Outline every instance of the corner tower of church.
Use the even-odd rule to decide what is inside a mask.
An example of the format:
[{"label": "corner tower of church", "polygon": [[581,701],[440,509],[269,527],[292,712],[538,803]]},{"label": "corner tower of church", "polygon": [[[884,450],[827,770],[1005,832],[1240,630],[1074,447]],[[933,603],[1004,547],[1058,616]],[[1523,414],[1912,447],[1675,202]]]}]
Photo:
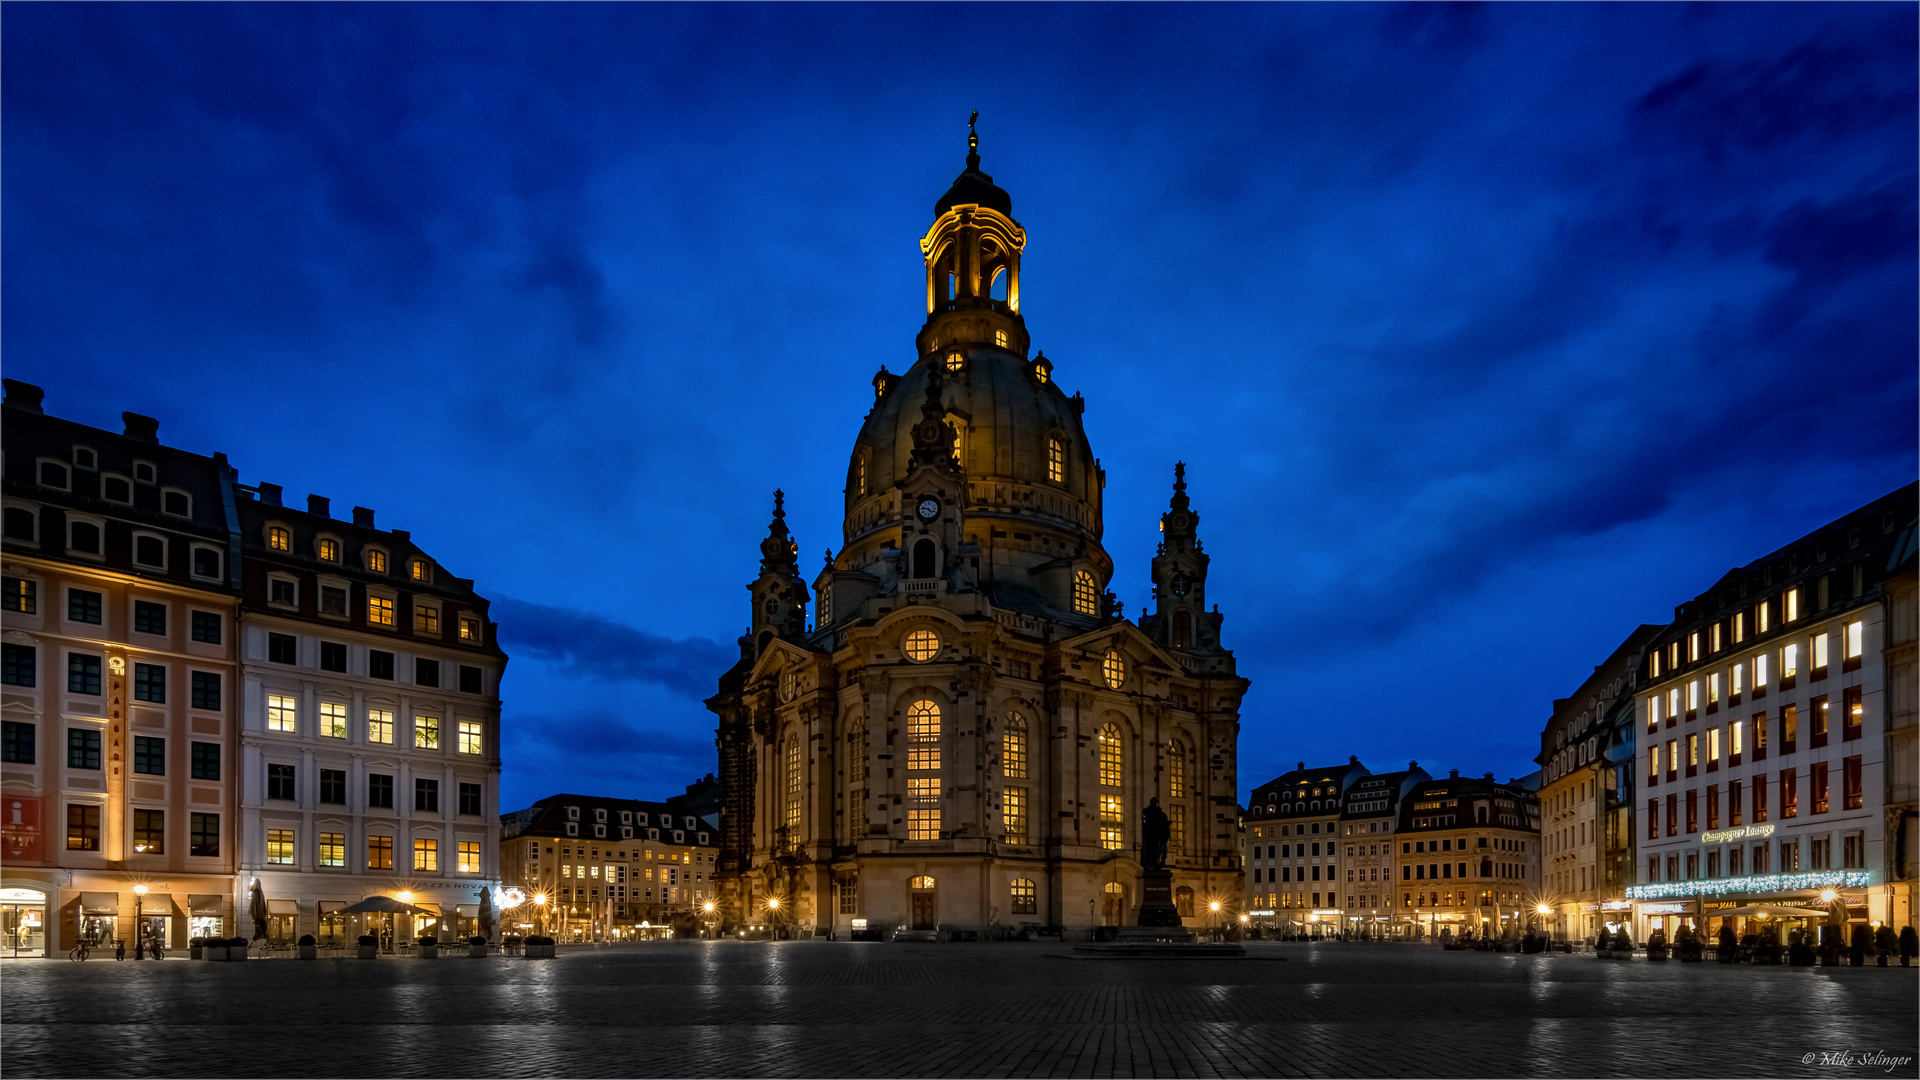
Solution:
[{"label": "corner tower of church", "polygon": [[813,579],[813,625],[778,495],[739,661],[706,704],[718,715],[723,851],[716,875],[724,923],[802,936],[963,936],[1052,927],[1079,933],[1132,922],[1139,902],[1140,811],[1156,798],[1169,814],[1175,903],[1194,925],[1204,925],[1210,901],[1240,894],[1235,830],[1238,706],[1247,686],[1220,640],[1220,612],[1205,610],[1205,567],[1181,465],[1152,572],[1157,610],[1128,622],[1107,590],[1114,568],[1101,542],[1104,474],[1083,430],[1084,398],[1063,393],[1044,354],[1031,354],[1019,293],[1025,231],[1012,215],[1012,198],[984,172],[971,123],[966,168],[934,206],[934,222],[920,242],[928,313],[903,373],[881,367],[847,466],[842,544]]}]

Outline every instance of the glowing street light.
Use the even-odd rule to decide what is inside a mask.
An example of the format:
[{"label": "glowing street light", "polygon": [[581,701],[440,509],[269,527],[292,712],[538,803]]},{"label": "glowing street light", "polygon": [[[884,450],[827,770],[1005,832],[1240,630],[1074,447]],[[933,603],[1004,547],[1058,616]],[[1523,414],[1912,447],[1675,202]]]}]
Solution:
[{"label": "glowing street light", "polygon": [[142,960],[144,953],[144,943],[142,931],[144,926],[143,909],[144,898],[149,890],[145,884],[138,884],[132,887],[136,895],[135,949],[135,961]]},{"label": "glowing street light", "polygon": [[1820,898],[1823,903],[1831,904],[1837,895],[1836,890],[1830,888],[1823,890],[1820,894]]}]

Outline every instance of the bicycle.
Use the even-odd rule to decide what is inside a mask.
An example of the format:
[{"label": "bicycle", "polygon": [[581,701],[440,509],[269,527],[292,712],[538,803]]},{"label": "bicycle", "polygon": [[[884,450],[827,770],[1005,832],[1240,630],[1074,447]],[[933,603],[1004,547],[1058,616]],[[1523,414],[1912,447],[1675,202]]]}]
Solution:
[{"label": "bicycle", "polygon": [[81,942],[68,952],[68,957],[71,961],[80,962],[85,961],[88,957],[91,950],[87,943]]},{"label": "bicycle", "polygon": [[165,958],[165,951],[161,943],[157,939],[152,941],[148,950],[151,959],[156,960],[161,960]]}]

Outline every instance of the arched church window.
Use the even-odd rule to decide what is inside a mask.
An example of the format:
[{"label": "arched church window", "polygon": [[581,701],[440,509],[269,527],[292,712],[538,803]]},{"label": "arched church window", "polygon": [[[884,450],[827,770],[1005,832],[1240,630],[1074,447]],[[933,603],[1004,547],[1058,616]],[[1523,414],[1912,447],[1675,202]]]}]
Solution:
[{"label": "arched church window", "polygon": [[991,299],[1003,302],[1008,299],[1008,287],[1010,278],[1007,268],[1003,266],[995,269],[991,281],[989,294]]},{"label": "arched church window", "polygon": [[847,792],[847,816],[849,839],[854,840],[865,834],[865,811],[866,791],[864,787],[866,772],[867,734],[864,723],[856,718],[848,734],[847,774],[845,780],[845,788]]},{"label": "arched church window", "polygon": [[1082,570],[1076,573],[1074,581],[1073,606],[1075,613],[1085,615],[1093,615],[1097,613],[1098,594],[1097,585],[1090,571]]},{"label": "arched church window", "polygon": [[937,577],[936,565],[937,557],[936,546],[931,539],[923,538],[914,543],[912,559],[912,577],[920,579]]},{"label": "arched church window", "polygon": [[1064,482],[1065,466],[1065,444],[1059,435],[1048,435],[1046,448],[1047,479],[1057,483]]},{"label": "arched church window", "polygon": [[1167,784],[1169,797],[1175,799],[1187,797],[1186,766],[1186,753],[1184,748],[1177,740],[1168,745]]},{"label": "arched church window", "polygon": [[797,842],[801,819],[801,798],[802,784],[800,739],[791,733],[786,739],[785,766],[785,824],[789,832],[790,842]]},{"label": "arched church window", "polygon": [[1188,886],[1181,886],[1175,890],[1175,904],[1177,913],[1182,917],[1191,918],[1194,914],[1194,890]]},{"label": "arched church window", "polygon": [[1029,915],[1037,913],[1037,889],[1032,879],[1016,878],[1010,884],[1010,913],[1018,915]]},{"label": "arched church window", "polygon": [[921,699],[910,705],[907,711],[908,767],[909,771],[934,771],[940,768],[941,713],[938,705],[931,700]]},{"label": "arched church window", "polygon": [[857,452],[854,457],[854,467],[855,481],[854,485],[856,497],[863,497],[867,495],[867,465],[865,455]]},{"label": "arched church window", "polygon": [[1105,654],[1102,661],[1102,671],[1103,679],[1110,688],[1118,690],[1125,680],[1125,661],[1116,650],[1108,649]]},{"label": "arched church window", "polygon": [[1008,716],[1006,729],[1003,737],[1002,760],[1004,778],[1023,780],[1027,778],[1027,746],[1028,728],[1024,718],[1019,712],[1011,712]]},{"label": "arched church window", "polygon": [[1178,648],[1190,648],[1192,643],[1192,625],[1191,614],[1184,609],[1175,613],[1173,621],[1173,647]]},{"label": "arched church window", "polygon": [[1108,723],[1099,729],[1097,736],[1098,772],[1099,784],[1104,787],[1121,787],[1123,770],[1123,748],[1120,732],[1114,724]]}]

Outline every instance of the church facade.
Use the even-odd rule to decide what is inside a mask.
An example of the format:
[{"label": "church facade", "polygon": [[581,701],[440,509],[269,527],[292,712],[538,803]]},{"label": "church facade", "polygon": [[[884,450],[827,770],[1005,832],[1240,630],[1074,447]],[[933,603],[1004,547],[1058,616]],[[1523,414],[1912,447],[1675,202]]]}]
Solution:
[{"label": "church facade", "polygon": [[1088,929],[1134,923],[1140,899],[1142,812],[1154,801],[1167,813],[1175,903],[1189,926],[1205,926],[1240,897],[1236,751],[1240,703],[1248,687],[1221,641],[1221,614],[1207,603],[1207,561],[1180,465],[1151,571],[1156,610],[1129,621],[1107,588],[1115,569],[1102,544],[1104,474],[1083,429],[1084,398],[1062,391],[1044,354],[1032,354],[1019,296],[1024,229],[1012,216],[1011,197],[982,172],[973,135],[965,170],[941,199],[922,241],[927,313],[911,364],[899,375],[882,367],[847,466],[842,547],[806,582],[778,493],[752,594],[752,626],[714,698],[723,803],[717,893],[724,925],[769,925],[802,935],[885,936],[905,932],[981,935],[1024,928]]}]

